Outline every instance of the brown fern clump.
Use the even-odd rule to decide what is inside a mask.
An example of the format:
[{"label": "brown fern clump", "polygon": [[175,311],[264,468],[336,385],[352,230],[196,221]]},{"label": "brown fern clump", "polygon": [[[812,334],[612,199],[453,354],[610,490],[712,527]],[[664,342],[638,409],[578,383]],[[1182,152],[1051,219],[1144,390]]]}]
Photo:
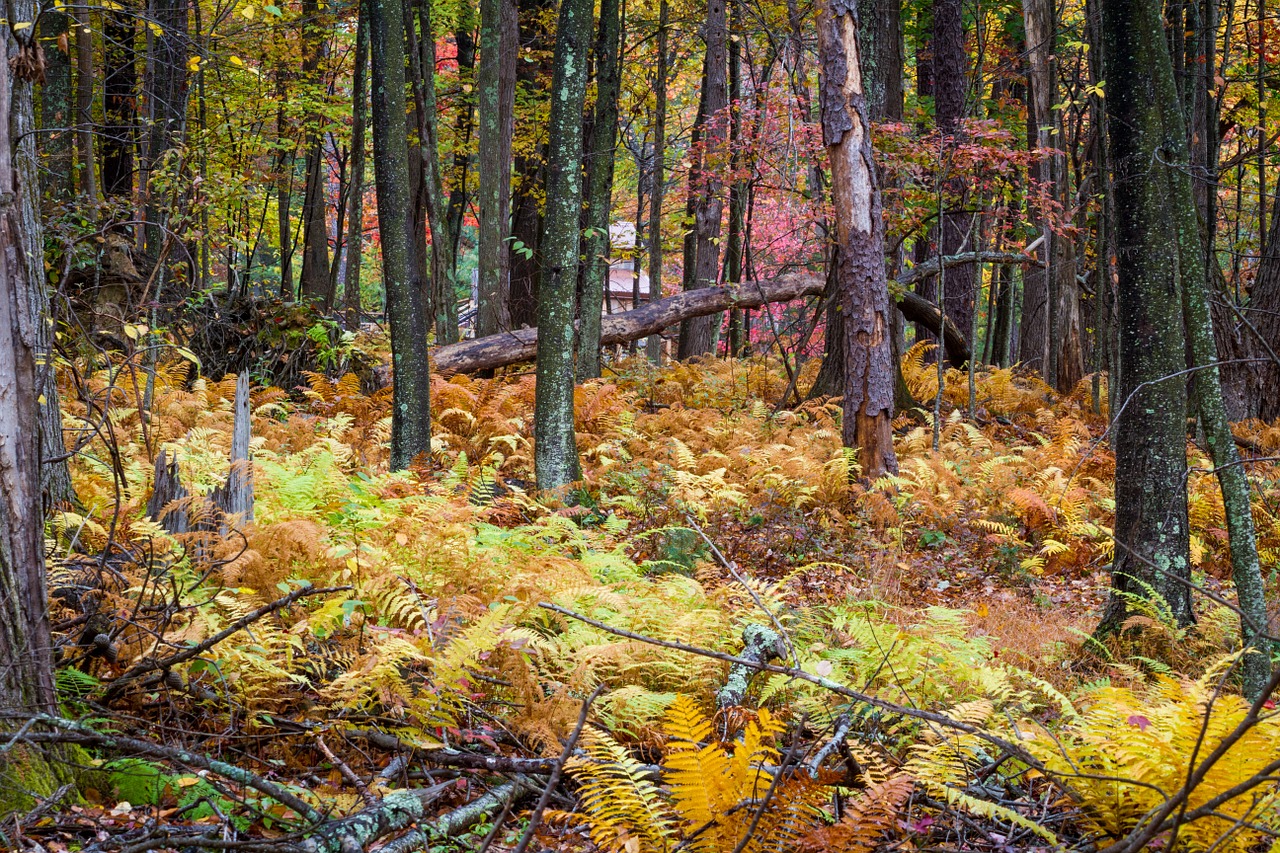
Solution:
[{"label": "brown fern clump", "polygon": [[222,567],[222,575],[227,585],[252,589],[269,599],[279,596],[277,585],[293,577],[323,583],[337,568],[336,562],[326,556],[325,530],[315,521],[300,519],[252,527],[245,531],[245,543],[243,547],[237,542],[228,543],[223,550],[229,550],[231,561]]}]

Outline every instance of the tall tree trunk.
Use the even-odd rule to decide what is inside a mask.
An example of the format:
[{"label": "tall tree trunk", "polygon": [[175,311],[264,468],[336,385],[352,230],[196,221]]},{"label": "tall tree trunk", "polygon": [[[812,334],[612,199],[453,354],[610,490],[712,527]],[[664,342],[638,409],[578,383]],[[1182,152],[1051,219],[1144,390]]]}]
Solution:
[{"label": "tall tree trunk", "polygon": [[[47,605],[40,486],[41,432],[30,427],[39,417],[37,397],[42,391],[36,362],[47,357],[40,329],[46,322],[42,256],[31,252],[34,235],[27,232],[33,221],[40,192],[34,182],[34,150],[23,152],[22,133],[35,129],[31,79],[13,75],[8,62],[0,62],[0,185],[18,190],[0,195],[0,375],[6,378],[0,385],[0,707],[7,711],[29,714],[56,712],[56,703]],[[25,55],[26,63],[17,63],[15,70],[35,67],[35,36],[30,30],[35,13],[28,1],[9,5],[13,18],[3,28],[7,55]],[[0,776],[9,785],[17,784],[4,763],[0,763]],[[26,22],[26,36],[10,27]],[[23,168],[21,159],[31,158],[30,168]]]},{"label": "tall tree trunk", "polygon": [[819,6],[819,51],[823,72],[821,95],[823,133],[830,160],[838,248],[837,288],[845,325],[844,343],[843,435],[845,446],[856,447],[863,475],[872,479],[898,471],[891,430],[895,376],[891,349],[890,306],[885,271],[883,220],[861,69],[857,5],[851,0],[826,0]]},{"label": "tall tree trunk", "polygon": [[[729,128],[730,172],[737,177],[741,166],[742,106],[742,45],[740,36],[742,11],[738,0],[731,5],[728,78],[730,111]],[[743,240],[746,206],[749,193],[749,181],[736,177],[729,190],[728,231],[725,246],[725,284],[738,285],[742,280]],[[727,348],[727,356],[738,357],[745,353],[744,318],[742,310],[736,309],[730,312]]]},{"label": "tall tree trunk", "polygon": [[545,490],[560,490],[581,478],[574,429],[574,306],[579,258],[580,213],[583,191],[581,169],[583,146],[581,121],[585,95],[593,6],[592,0],[561,0],[555,52],[547,166],[546,219],[542,247],[542,275],[538,306],[537,382],[535,408],[535,462],[537,486]]},{"label": "tall tree trunk", "polygon": [[510,232],[511,179],[518,30],[518,13],[513,0],[480,0],[481,27],[478,81],[479,117],[479,204],[478,295],[476,337],[482,337],[510,329],[510,249],[507,239]]},{"label": "tall tree trunk", "polygon": [[389,322],[394,376],[390,467],[394,470],[405,469],[420,454],[430,453],[430,377],[427,350],[428,320],[416,274],[409,193],[405,77],[405,14],[400,0],[368,0],[371,55],[372,127],[375,177],[386,310]]},{"label": "tall tree trunk", "polygon": [[456,292],[456,241],[451,232],[440,158],[438,113],[435,88],[436,55],[431,5],[429,0],[411,0],[411,7],[417,11],[419,30],[415,39],[412,23],[409,28],[411,44],[417,47],[411,59],[421,161],[422,191],[431,238],[431,301],[437,341],[448,344],[458,340]]},{"label": "tall tree trunk", "polygon": [[127,8],[103,12],[104,76],[104,126],[101,138],[101,168],[103,191],[111,199],[127,201],[132,197],[135,166],[135,153],[137,77],[135,48],[137,11]]},{"label": "tall tree trunk", "polygon": [[79,181],[80,191],[90,203],[97,201],[96,159],[94,152],[93,133],[94,79],[95,81],[93,39],[87,8],[79,8],[72,11],[74,21],[76,52],[76,143],[79,169]]},{"label": "tall tree trunk", "polygon": [[472,161],[470,146],[474,129],[475,109],[474,92],[476,59],[476,10],[469,1],[459,5],[455,36],[460,92],[455,112],[453,153],[447,214],[449,222],[449,232],[453,241],[450,251],[453,279],[458,282],[457,263],[465,212],[468,205],[468,174]]},{"label": "tall tree trunk", "polygon": [[[146,96],[150,120],[150,130],[144,172],[150,179],[165,165],[166,156],[180,144],[185,134],[188,90],[189,0],[150,0],[150,18],[161,32],[153,34]],[[167,236],[171,200],[154,196],[149,186],[143,189],[146,200],[146,251],[151,258],[158,258]]]},{"label": "tall tree trunk", "polygon": [[[722,187],[714,161],[722,152],[727,136],[725,109],[728,103],[727,80],[727,21],[725,0],[708,0],[704,32],[706,48],[704,62],[701,146],[693,152],[694,165],[690,172],[691,192],[694,199],[693,210],[695,246],[692,278],[687,273],[685,289],[695,289],[716,285],[720,269],[719,247],[723,206]],[[681,325],[678,354],[681,360],[711,352],[714,319],[705,317],[687,321]]]},{"label": "tall tree trunk", "polygon": [[345,268],[343,305],[345,326],[351,330],[358,329],[360,322],[361,296],[361,272],[364,234],[363,223],[364,210],[363,203],[366,164],[365,157],[368,91],[369,31],[367,0],[360,0],[357,28],[352,88],[351,176],[349,186],[347,233],[345,239],[346,264]]},{"label": "tall tree trunk", "polygon": [[[939,255],[946,256],[976,249],[974,235],[970,234],[974,218],[964,210],[968,182],[965,176],[956,175],[951,153],[965,138],[962,122],[965,117],[968,89],[962,0],[934,0],[932,37],[935,116],[939,132],[950,138],[943,165],[947,166],[946,210],[940,211],[939,230]],[[945,274],[946,286],[944,301],[948,324],[955,323],[958,328],[967,332],[972,326],[977,288],[974,268],[966,265],[947,270]]]},{"label": "tall tree trunk", "polygon": [[42,13],[39,20],[40,41],[44,44],[44,81],[41,88],[40,143],[47,179],[43,184],[45,192],[52,198],[64,201],[75,195],[73,113],[71,62],[69,35],[71,16],[56,8],[49,8]]},{"label": "tall tree trunk", "polygon": [[619,0],[601,0],[598,33],[595,49],[596,84],[596,102],[587,149],[587,224],[581,293],[579,340],[577,359],[578,380],[597,378],[600,374],[600,324],[605,290],[608,285],[610,245],[609,228],[617,142],[618,104],[621,85],[621,65],[619,56],[621,32]]},{"label": "tall tree trunk", "polygon": [[1184,625],[1192,621],[1186,476],[1186,381],[1180,374],[1186,366],[1181,265],[1189,241],[1199,253],[1199,229],[1177,210],[1186,181],[1177,164],[1187,162],[1186,138],[1158,0],[1102,0],[1103,59],[1107,91],[1108,126],[1114,160],[1119,284],[1120,385],[1117,397],[1123,404],[1117,415],[1115,557],[1112,567],[1112,594],[1098,631],[1103,634],[1123,629],[1132,597],[1150,598],[1153,591],[1162,598],[1171,617]]},{"label": "tall tree trunk", "polygon": [[[649,224],[649,302],[662,298],[663,253],[662,234],[662,220],[666,175],[665,163],[666,151],[666,112],[668,64],[667,59],[667,41],[669,22],[669,0],[660,0],[658,27],[655,40],[657,57],[652,73],[655,97],[654,129]],[[646,342],[646,355],[651,362],[658,363],[661,358],[662,335],[651,335]]]},{"label": "tall tree trunk", "polygon": [[[303,201],[302,206],[302,264],[298,279],[302,298],[320,301],[326,307],[330,307],[333,299],[328,251],[327,200],[328,176],[324,153],[324,135],[320,130],[322,116],[317,113],[308,113],[303,119],[305,138]],[[323,82],[318,76],[325,49],[324,33],[319,19],[320,9],[317,0],[302,0],[302,54],[301,77],[302,85],[311,98],[318,99],[323,95]]]}]

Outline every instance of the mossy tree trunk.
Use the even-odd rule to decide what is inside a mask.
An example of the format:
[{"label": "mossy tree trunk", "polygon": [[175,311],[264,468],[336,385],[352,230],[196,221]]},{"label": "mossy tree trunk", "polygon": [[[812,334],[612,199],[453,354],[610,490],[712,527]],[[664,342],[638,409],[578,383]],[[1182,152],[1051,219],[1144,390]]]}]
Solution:
[{"label": "mossy tree trunk", "polygon": [[409,191],[405,86],[404,13],[400,0],[367,0],[370,32],[373,152],[386,310],[390,327],[394,381],[393,395],[391,465],[393,470],[405,469],[416,456],[430,451],[430,377],[427,353],[427,317],[416,272]]},{"label": "mossy tree trunk", "polygon": [[349,185],[347,232],[345,239],[346,260],[343,297],[344,323],[349,330],[358,329],[360,321],[361,297],[360,287],[363,252],[363,200],[365,185],[365,147],[367,116],[369,47],[369,33],[367,0],[360,0],[353,73],[352,98],[351,175]]},{"label": "mossy tree trunk", "polygon": [[562,0],[557,29],[548,145],[545,225],[542,240],[542,264],[538,309],[537,381],[535,407],[535,465],[538,488],[558,491],[581,478],[574,431],[574,316],[580,241],[580,214],[583,191],[581,168],[583,150],[582,121],[593,8],[592,0]]},{"label": "mossy tree trunk", "polygon": [[621,85],[620,40],[620,0],[601,0],[599,25],[595,51],[596,79],[596,102],[587,153],[588,159],[587,225],[582,278],[577,374],[580,381],[600,376],[600,326],[605,290],[608,285],[610,245],[609,228],[617,142],[618,102]]},{"label": "mossy tree trunk", "polygon": [[1201,257],[1200,240],[1185,172],[1189,152],[1159,5],[1156,0],[1102,0],[1101,7],[1109,134],[1113,156],[1118,258],[1118,319],[1120,374],[1116,436],[1116,551],[1112,571],[1112,594],[1098,630],[1101,635],[1123,629],[1133,598],[1162,597],[1168,616],[1184,625],[1192,621],[1185,449],[1187,404],[1183,290],[1194,271],[1183,268],[1189,256]]},{"label": "mossy tree trunk", "polygon": [[481,0],[480,52],[477,84],[479,108],[479,200],[478,295],[476,337],[482,337],[510,329],[510,250],[507,239],[510,233],[512,151],[518,35],[518,14],[513,0]]}]

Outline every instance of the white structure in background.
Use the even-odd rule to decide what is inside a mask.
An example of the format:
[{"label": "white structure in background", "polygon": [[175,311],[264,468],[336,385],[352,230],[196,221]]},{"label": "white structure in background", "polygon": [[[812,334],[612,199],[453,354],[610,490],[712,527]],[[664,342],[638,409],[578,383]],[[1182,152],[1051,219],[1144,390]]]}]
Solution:
[{"label": "white structure in background", "polygon": [[[609,268],[607,299],[603,308],[604,313],[617,313],[635,308],[649,300],[650,286],[648,274],[641,270],[636,281],[637,230],[635,223],[628,221],[617,221],[610,226],[611,261]],[[638,291],[638,304],[635,297]]]},{"label": "white structure in background", "polygon": [[[602,314],[620,313],[642,305],[649,300],[650,282],[648,274],[642,271],[636,281],[635,258],[637,245],[637,230],[635,224],[629,221],[617,221],[610,226],[610,260],[607,288],[607,296],[602,305]],[[478,300],[478,270],[473,270],[471,276],[471,297],[468,304],[459,306],[459,321],[465,337],[474,337],[474,322]],[[638,304],[635,297],[638,289]]]}]

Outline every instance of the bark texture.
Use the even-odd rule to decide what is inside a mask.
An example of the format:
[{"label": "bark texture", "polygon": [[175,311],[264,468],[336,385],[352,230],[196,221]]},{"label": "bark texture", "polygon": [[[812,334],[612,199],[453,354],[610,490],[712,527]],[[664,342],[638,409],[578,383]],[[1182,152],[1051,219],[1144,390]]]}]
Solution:
[{"label": "bark texture", "polygon": [[851,0],[827,0],[818,10],[819,52],[823,72],[820,93],[823,134],[829,155],[838,247],[837,291],[843,322],[843,438],[846,446],[856,448],[863,475],[873,479],[898,470],[891,429],[894,399],[894,364],[891,351],[890,304],[885,271],[883,218],[871,142],[871,132],[860,64],[857,7]]},{"label": "bark texture", "polygon": [[507,241],[510,229],[512,147],[518,39],[518,15],[513,0],[480,0],[481,27],[478,78],[479,122],[479,238],[478,259],[479,273],[476,336],[482,337],[510,329],[510,251]]},{"label": "bark texture", "polygon": [[1098,632],[1113,632],[1122,629],[1134,597],[1150,599],[1155,592],[1163,601],[1169,616],[1184,625],[1192,621],[1190,590],[1184,582],[1190,579],[1186,478],[1186,378],[1179,374],[1186,366],[1180,261],[1188,242],[1199,252],[1199,230],[1177,214],[1188,151],[1159,4],[1154,0],[1103,0],[1101,4],[1109,135],[1114,159],[1119,288],[1118,311],[1121,371],[1116,433],[1116,552],[1112,570],[1112,594]]},{"label": "bark texture", "polygon": [[361,274],[364,233],[363,229],[365,177],[366,162],[365,157],[368,90],[369,37],[367,0],[361,0],[357,28],[352,90],[351,176],[349,186],[347,233],[345,237],[346,263],[344,277],[343,311],[346,328],[353,330],[359,328],[361,303]]},{"label": "bark texture", "polygon": [[574,317],[580,242],[580,214],[583,191],[581,168],[583,146],[581,117],[584,103],[593,6],[590,0],[562,0],[558,21],[549,127],[549,155],[547,161],[546,222],[542,244],[542,268],[538,308],[537,381],[535,408],[535,465],[538,488],[559,491],[581,478],[574,428]]},{"label": "bark texture", "polygon": [[375,179],[386,308],[389,322],[394,376],[391,463],[392,470],[405,469],[416,456],[430,451],[430,378],[427,351],[427,318],[416,270],[412,236],[409,190],[405,88],[404,15],[400,0],[367,0],[370,22],[371,78],[377,82],[372,91],[372,121]]}]

